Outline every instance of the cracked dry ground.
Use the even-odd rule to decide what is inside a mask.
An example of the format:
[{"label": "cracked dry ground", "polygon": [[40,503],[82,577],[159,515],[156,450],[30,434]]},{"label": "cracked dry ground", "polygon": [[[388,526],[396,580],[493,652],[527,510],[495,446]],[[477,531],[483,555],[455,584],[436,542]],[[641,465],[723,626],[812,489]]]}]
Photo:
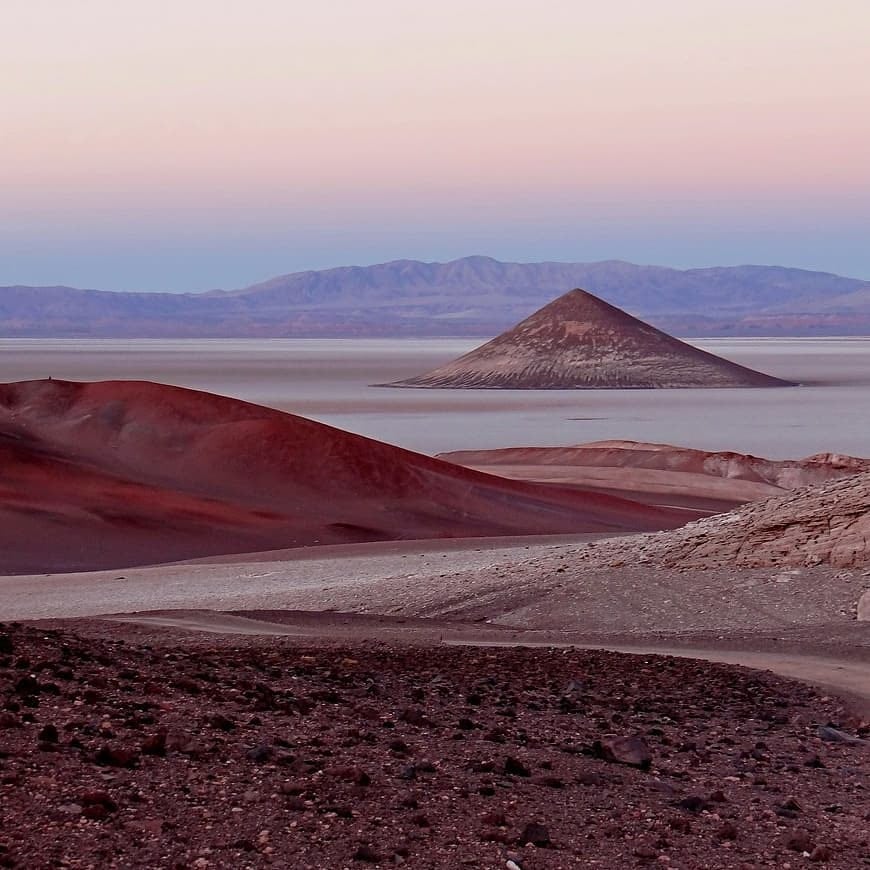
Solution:
[{"label": "cracked dry ground", "polygon": [[287,638],[232,638],[138,631],[88,621],[61,632],[11,624],[0,630],[0,867],[332,868],[405,865],[416,868],[550,868],[656,866],[677,868],[826,867],[870,867],[870,780],[867,730],[834,700],[766,673],[664,657],[635,657],[577,650],[453,648],[370,644],[295,644]]}]

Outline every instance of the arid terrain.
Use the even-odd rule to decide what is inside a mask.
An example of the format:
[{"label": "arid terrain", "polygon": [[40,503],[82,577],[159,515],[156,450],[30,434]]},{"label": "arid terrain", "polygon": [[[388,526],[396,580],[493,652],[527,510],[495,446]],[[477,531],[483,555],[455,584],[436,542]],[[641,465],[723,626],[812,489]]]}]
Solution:
[{"label": "arid terrain", "polygon": [[[232,868],[293,865],[314,870],[369,866],[540,868],[664,866],[679,868],[870,867],[870,565],[870,476],[864,459],[827,455],[792,462],[631,442],[471,453],[433,460],[273,410],[186,390],[129,383],[80,385],[46,380],[4,388],[4,504],[3,559],[28,557],[0,579],[0,866]],[[246,538],[243,552],[224,524],[220,546],[174,554],[156,545],[214,525],[229,505],[253,512],[300,504],[298,527],[321,529],[348,510],[370,529],[377,515],[395,522],[393,540]],[[441,538],[402,540],[412,516],[420,539],[435,521]],[[460,467],[464,463],[523,478],[515,481]],[[131,528],[146,544],[128,548]]]},{"label": "arid terrain", "polygon": [[[380,543],[266,553],[244,563],[225,559],[103,573],[4,578],[0,594],[18,616],[39,621],[0,629],[0,690],[6,699],[2,722],[0,859],[12,867],[93,866],[251,867],[295,865],[311,868],[373,866],[567,868],[665,865],[684,868],[865,867],[870,859],[870,622],[856,620],[858,603],[870,587],[870,572],[858,551],[851,567],[768,565],[685,567],[670,554],[692,532],[681,529],[648,537],[526,543],[456,541]],[[770,515],[772,502],[750,514]]]},{"label": "arid terrain", "polygon": [[642,530],[679,526],[694,515],[685,511],[659,508],[615,497],[505,479],[476,472],[271,409],[205,393],[143,382],[79,383],[45,380],[0,386],[0,454],[5,472],[0,487],[0,570],[4,574],[97,569],[159,563],[200,556],[357,541]]},{"label": "arid terrain", "polygon": [[870,1],[446,2],[0,1],[0,870],[870,870]]},{"label": "arid terrain", "polygon": [[581,289],[574,289],[554,300],[513,327],[465,355],[434,370],[389,384],[393,387],[538,390],[555,389],[658,389],[776,387],[796,385],[713,355],[668,335]]},{"label": "arid terrain", "polygon": [[265,867],[335,868],[360,866],[573,868],[578,866],[771,867],[860,867],[868,856],[868,731],[835,700],[773,675],[682,659],[576,650],[456,648],[334,641],[317,645],[292,639],[179,635],[155,628],[117,633],[105,624],[83,623],[62,630],[8,626],[0,634],[0,691],[5,699],[0,766],[0,862],[6,867]]},{"label": "arid terrain", "polygon": [[771,460],[733,452],[712,452],[676,446],[629,441],[603,441],[566,447],[534,447],[440,453],[439,458],[478,470],[511,478],[577,486],[585,489],[627,496],[634,500],[660,504],[681,504],[717,512],[726,511],[740,504],[766,499],[797,488],[821,483],[870,469],[870,460],[836,454],[818,454],[798,460]]}]

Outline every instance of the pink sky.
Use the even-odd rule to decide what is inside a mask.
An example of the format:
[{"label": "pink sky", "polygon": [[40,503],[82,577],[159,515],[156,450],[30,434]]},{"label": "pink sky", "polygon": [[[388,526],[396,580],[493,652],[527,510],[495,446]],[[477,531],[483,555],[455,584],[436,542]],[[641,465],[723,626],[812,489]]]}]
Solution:
[{"label": "pink sky", "polygon": [[[752,260],[816,266],[870,278],[870,256],[858,228],[870,221],[870,73],[870,4],[864,0],[694,0],[588,2],[445,0],[437,4],[384,0],[126,2],[122,0],[13,0],[4,4],[0,83],[0,190],[0,283],[52,281],[175,289],[244,283],[277,271],[404,256],[428,259],[482,252],[508,259],[599,259],[613,256],[679,265]],[[180,243],[186,239],[190,258],[181,268]],[[699,220],[710,230],[698,238]]]}]

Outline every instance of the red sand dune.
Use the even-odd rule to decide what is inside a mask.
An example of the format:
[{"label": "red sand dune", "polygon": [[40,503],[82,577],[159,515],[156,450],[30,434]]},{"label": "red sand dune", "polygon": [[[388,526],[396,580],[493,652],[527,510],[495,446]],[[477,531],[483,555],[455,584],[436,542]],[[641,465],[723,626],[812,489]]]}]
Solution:
[{"label": "red sand dune", "polygon": [[619,495],[630,495],[631,499],[650,503],[689,506],[701,510],[724,511],[747,502],[760,500],[802,487],[819,484],[862,471],[870,470],[870,460],[836,454],[821,454],[797,460],[772,460],[734,452],[712,452],[670,445],[628,441],[601,441],[565,447],[527,447],[462,451],[441,454],[437,457],[464,466],[513,479],[552,483]]},{"label": "red sand dune", "polygon": [[660,509],[608,496],[490,476],[271,409],[220,396],[147,382],[99,382],[33,381],[0,386],[0,574],[82,570],[155,563],[211,555],[322,544],[403,539],[651,530],[677,527],[694,515]]}]

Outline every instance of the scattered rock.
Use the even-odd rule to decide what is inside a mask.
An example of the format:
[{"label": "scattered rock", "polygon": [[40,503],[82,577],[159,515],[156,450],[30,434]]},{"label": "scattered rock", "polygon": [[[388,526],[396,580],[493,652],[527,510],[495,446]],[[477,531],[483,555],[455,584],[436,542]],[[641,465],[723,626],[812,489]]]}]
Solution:
[{"label": "scattered rock", "polygon": [[637,767],[644,770],[649,769],[652,761],[652,754],[648,745],[642,736],[622,736],[620,737],[609,737],[593,743],[592,751],[594,755],[608,761]]},{"label": "scattered rock", "polygon": [[354,853],[353,856],[353,860],[368,863],[378,863],[382,860],[380,854],[371,847],[367,845],[360,845]]},{"label": "scattered rock", "polygon": [[94,758],[94,762],[99,765],[120,767],[121,768],[132,768],[136,767],[139,761],[138,753],[128,749],[103,746],[96,754]]},{"label": "scattered rock", "polygon": [[818,734],[821,739],[828,742],[838,742],[853,745],[867,745],[867,741],[857,737],[850,735],[843,731],[832,726],[818,726]]},{"label": "scattered rock", "polygon": [[698,814],[707,809],[708,809],[709,805],[708,801],[702,797],[695,795],[689,796],[679,801],[679,807],[693,814]]},{"label": "scattered rock", "polygon": [[505,761],[503,770],[506,774],[523,777],[531,777],[531,771],[520,761],[512,756],[508,756]]},{"label": "scattered rock", "polygon": [[814,838],[807,830],[796,830],[786,835],[784,843],[787,849],[797,852],[805,852],[808,854],[812,853],[815,848]]},{"label": "scattered rock", "polygon": [[265,764],[272,760],[275,752],[273,745],[268,744],[261,744],[252,747],[245,752],[246,758],[258,764]]},{"label": "scattered rock", "polygon": [[716,831],[716,838],[723,841],[736,841],[738,837],[738,830],[735,824],[731,822],[724,822]]},{"label": "scattered rock", "polygon": [[539,848],[547,848],[552,846],[548,829],[545,825],[535,822],[531,822],[526,824],[518,840],[519,845],[532,844]]},{"label": "scattered rock", "polygon": [[165,730],[161,730],[147,737],[142,741],[141,748],[142,753],[146,755],[165,756],[166,750],[167,734]]},{"label": "scattered rock", "polygon": [[833,853],[831,849],[824,845],[816,845],[810,854],[809,861],[821,863],[829,861],[833,857]]},{"label": "scattered rock", "polygon": [[[770,674],[680,659],[628,659],[606,652],[571,650],[442,648],[359,644],[299,649],[300,640],[200,637],[147,630],[121,646],[116,624],[87,623],[95,638],[26,627],[9,629],[18,659],[0,664],[0,715],[12,718],[0,741],[0,843],[19,864],[102,866],[108,853],[122,866],[265,866],[292,860],[299,868],[401,863],[408,867],[571,866],[581,861],[607,868],[635,863],[691,867],[799,865],[795,850],[821,865],[857,866],[870,817],[860,801],[869,786],[864,758],[845,743],[820,741],[809,722],[834,722],[861,736],[867,727],[843,711],[841,702]],[[617,725],[625,734],[640,734],[656,765],[653,774],[640,773],[637,764],[602,764],[606,732]],[[66,666],[74,673],[59,695],[16,693],[15,684],[31,674],[41,687]],[[582,715],[564,713],[562,688],[583,672]],[[424,733],[398,717],[410,698],[434,725]],[[470,695],[478,696],[473,727],[457,743],[453,725],[467,715]],[[320,703],[303,713],[294,701],[319,693],[346,701]],[[56,752],[37,752],[37,737],[53,737],[49,724],[57,730]],[[198,695],[173,685],[186,679],[202,687]],[[803,764],[813,749],[824,771]],[[85,704],[82,686],[92,686],[98,694]],[[483,738],[496,728],[503,746]],[[358,661],[352,668],[339,665],[343,657]],[[237,724],[219,728],[218,715]],[[598,757],[588,749],[599,739]]]},{"label": "scattered rock", "polygon": [[59,739],[58,729],[54,725],[49,723],[44,726],[40,731],[38,735],[38,740],[43,742],[52,743],[57,743]]}]

